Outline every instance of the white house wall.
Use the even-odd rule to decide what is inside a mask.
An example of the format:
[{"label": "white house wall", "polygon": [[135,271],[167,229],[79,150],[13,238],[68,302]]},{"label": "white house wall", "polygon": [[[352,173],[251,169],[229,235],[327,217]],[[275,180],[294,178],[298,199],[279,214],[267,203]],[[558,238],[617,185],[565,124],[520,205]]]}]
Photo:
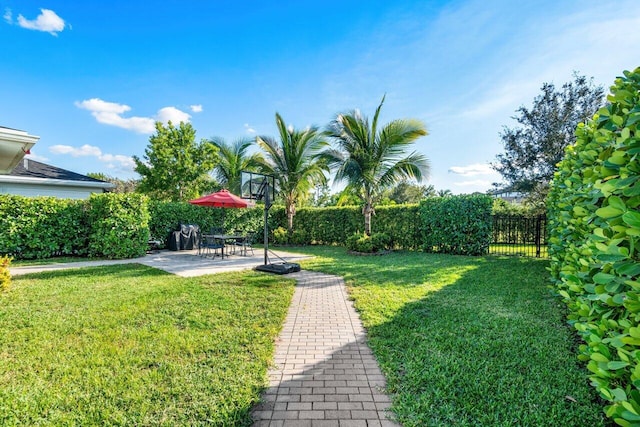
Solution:
[{"label": "white house wall", "polygon": [[68,186],[39,185],[35,184],[24,184],[0,183],[0,194],[11,194],[29,197],[48,196],[60,198],[79,199],[88,199],[91,193],[101,193],[104,191],[99,188],[87,188]]}]

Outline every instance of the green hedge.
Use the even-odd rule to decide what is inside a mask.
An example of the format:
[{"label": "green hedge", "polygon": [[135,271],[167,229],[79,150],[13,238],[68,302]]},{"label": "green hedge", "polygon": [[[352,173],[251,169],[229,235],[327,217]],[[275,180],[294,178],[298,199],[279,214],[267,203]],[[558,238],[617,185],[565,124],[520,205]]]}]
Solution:
[{"label": "green hedge", "polygon": [[226,209],[202,207],[180,202],[148,202],[147,198],[138,194],[106,194],[93,194],[89,200],[74,200],[49,197],[38,197],[34,198],[14,195],[0,195],[0,255],[7,255],[17,259],[41,259],[59,256],[85,256],[115,258],[137,257],[144,254],[147,248],[149,236],[160,240],[166,245],[166,240],[170,232],[177,229],[180,224],[197,224],[204,230],[223,225],[226,230],[261,231],[263,227],[264,209],[260,206],[247,209]]},{"label": "green hedge", "polygon": [[428,198],[421,202],[419,208],[423,250],[427,252],[438,252],[463,255],[482,255],[487,253],[491,241],[492,223],[491,214],[493,202],[491,196],[481,195],[464,195],[442,198]]},{"label": "green hedge", "polygon": [[0,254],[8,255],[17,259],[41,259],[56,256],[77,255],[81,256],[87,254],[89,230],[86,212],[88,208],[87,200],[79,200],[59,199],[52,197],[42,197],[32,198],[14,195],[2,194],[0,198]]},{"label": "green hedge", "polygon": [[148,248],[149,235],[149,223],[148,198],[142,194],[126,193],[112,194],[107,193],[103,194],[91,194],[89,201],[90,208],[88,217],[90,225],[89,246],[89,256],[93,257],[120,258],[129,258],[143,256]]},{"label": "green hedge", "polygon": [[[364,219],[361,207],[351,206],[343,207],[305,208],[298,209],[294,221],[294,233],[289,238],[289,243],[300,244],[345,245],[347,238],[355,234],[364,232]],[[387,234],[391,240],[392,247],[403,249],[418,249],[421,235],[420,230],[418,205],[378,206],[372,219],[372,226],[373,232]],[[280,227],[286,228],[286,216],[282,207],[274,206],[270,212],[270,230],[275,230]]]},{"label": "green hedge", "polygon": [[253,208],[239,209],[232,208],[228,209],[198,206],[182,202],[171,202],[153,201],[148,205],[151,217],[149,225],[150,233],[153,238],[160,240],[166,245],[166,240],[171,231],[177,230],[180,224],[197,224],[201,230],[207,231],[214,227],[222,227],[226,230],[238,230],[259,232],[263,230],[264,212],[263,207],[259,205]]},{"label": "green hedge", "polygon": [[[419,205],[398,205],[377,207],[372,220],[372,232],[388,235],[392,248],[413,250],[420,249],[456,254],[481,255],[487,252],[491,237],[491,212],[494,199],[485,195],[466,195],[444,198],[427,199]],[[306,243],[336,245],[344,245],[350,236],[363,232],[363,215],[360,207],[348,206],[349,207],[302,208],[298,210],[294,219],[294,234],[288,237],[288,242],[298,244]],[[286,217],[281,207],[273,207],[270,213],[270,230],[286,227]]]},{"label": "green hedge", "polygon": [[555,175],[548,201],[548,213],[550,233],[551,272],[559,293],[570,308],[569,318],[585,342],[580,348],[580,359],[587,363],[593,385],[607,402],[606,414],[621,426],[640,426],[640,282],[640,212],[640,136],[637,132],[640,121],[640,67],[633,72],[625,71],[623,78],[617,78],[608,98],[608,105],[597,112],[591,122],[577,126],[575,145],[568,147]]}]

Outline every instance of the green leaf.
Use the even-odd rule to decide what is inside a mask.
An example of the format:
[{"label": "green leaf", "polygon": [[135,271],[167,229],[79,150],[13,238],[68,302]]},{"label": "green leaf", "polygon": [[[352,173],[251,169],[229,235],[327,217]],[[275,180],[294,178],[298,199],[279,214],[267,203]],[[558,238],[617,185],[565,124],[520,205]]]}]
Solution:
[{"label": "green leaf", "polygon": [[608,369],[612,370],[616,370],[621,369],[629,365],[629,363],[628,362],[620,361],[610,361],[612,362],[608,362],[607,365]]},{"label": "green leaf", "polygon": [[606,262],[615,262],[623,260],[627,258],[627,256],[622,254],[601,253],[596,256],[596,257],[599,261]]},{"label": "green leaf", "polygon": [[627,400],[627,396],[624,390],[620,388],[616,388],[616,389],[611,390],[612,395],[614,399],[614,401],[625,401]]},{"label": "green leaf", "polygon": [[612,300],[615,304],[619,305],[623,305],[626,297],[626,295],[622,293],[621,293],[613,296]]},{"label": "green leaf", "polygon": [[624,410],[621,415],[625,420],[632,421],[640,421],[640,415],[636,414],[633,413],[627,410]]},{"label": "green leaf", "polygon": [[610,274],[606,273],[599,272],[601,273],[598,273],[593,276],[593,280],[595,283],[605,285],[612,281],[612,280],[616,277]]},{"label": "green leaf", "polygon": [[597,362],[605,362],[605,363],[609,362],[609,359],[607,357],[600,353],[592,353],[590,356],[591,359]]},{"label": "green leaf", "polygon": [[630,226],[636,228],[640,229],[640,213],[635,211],[628,211],[623,214],[622,218],[624,222],[625,223]]},{"label": "green leaf", "polygon": [[614,218],[619,216],[623,214],[625,212],[622,210],[618,209],[611,206],[608,206],[597,209],[595,213],[599,217],[606,219]]},{"label": "green leaf", "polygon": [[619,275],[623,275],[632,277],[640,275],[640,263],[633,261],[629,261],[614,265],[616,271]]},{"label": "green leaf", "polygon": [[610,206],[616,209],[618,209],[622,211],[626,211],[627,207],[623,200],[620,197],[616,196],[611,196],[608,200]]}]

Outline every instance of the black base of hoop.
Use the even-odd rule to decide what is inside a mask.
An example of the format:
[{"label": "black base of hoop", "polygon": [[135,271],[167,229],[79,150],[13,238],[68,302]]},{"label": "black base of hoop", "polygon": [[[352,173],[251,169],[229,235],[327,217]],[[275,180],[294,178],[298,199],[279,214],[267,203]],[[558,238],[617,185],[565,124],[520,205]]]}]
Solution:
[{"label": "black base of hoop", "polygon": [[294,263],[282,262],[284,263],[276,263],[260,265],[256,266],[254,270],[265,272],[282,275],[301,271],[300,264]]}]

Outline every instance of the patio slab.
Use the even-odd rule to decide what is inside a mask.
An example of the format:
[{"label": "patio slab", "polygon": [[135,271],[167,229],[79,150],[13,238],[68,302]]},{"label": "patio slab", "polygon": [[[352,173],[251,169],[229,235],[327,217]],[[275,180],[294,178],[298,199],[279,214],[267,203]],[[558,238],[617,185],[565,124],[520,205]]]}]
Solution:
[{"label": "patio slab", "polygon": [[[262,249],[255,248],[253,256],[232,255],[224,259],[198,256],[197,250],[183,251],[172,251],[164,250],[156,253],[148,254],[143,257],[123,260],[104,260],[67,263],[59,263],[17,267],[10,267],[10,274],[14,276],[45,271],[54,271],[66,269],[120,264],[137,263],[160,269],[182,277],[189,277],[233,271],[247,270],[264,263],[264,253]],[[277,250],[272,252],[288,262],[295,262],[311,256]],[[270,254],[271,262],[281,262],[278,258]]]}]

